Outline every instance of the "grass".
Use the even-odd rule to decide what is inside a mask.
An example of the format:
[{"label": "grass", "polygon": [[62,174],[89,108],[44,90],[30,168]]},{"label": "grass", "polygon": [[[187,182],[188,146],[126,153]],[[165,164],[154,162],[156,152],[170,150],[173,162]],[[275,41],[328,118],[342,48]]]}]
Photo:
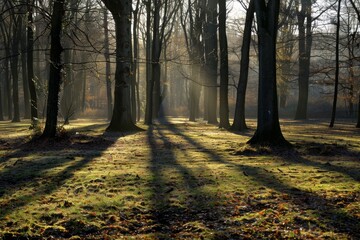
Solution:
[{"label": "grass", "polygon": [[295,146],[290,150],[246,146],[245,142],[253,133],[255,121],[249,120],[250,130],[245,133],[231,133],[203,123],[193,123],[180,119],[171,119],[170,123],[148,127],[142,126],[146,131],[121,134],[104,133],[107,123],[78,120],[67,126],[62,137],[52,141],[31,141],[32,132],[28,128],[29,122],[16,123],[0,122],[0,165],[0,237],[7,239],[29,238],[34,239],[52,238],[79,239],[276,239],[360,239],[360,145],[359,130],[346,121],[336,125],[334,129],[329,129],[324,121],[300,121],[282,120],[283,135]]}]

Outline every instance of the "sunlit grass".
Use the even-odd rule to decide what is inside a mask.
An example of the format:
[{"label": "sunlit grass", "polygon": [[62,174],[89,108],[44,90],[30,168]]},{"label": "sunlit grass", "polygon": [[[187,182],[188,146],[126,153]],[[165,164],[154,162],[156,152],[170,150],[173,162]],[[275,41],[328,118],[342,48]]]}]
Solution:
[{"label": "sunlit grass", "polygon": [[324,122],[317,121],[303,122],[282,120],[282,129],[286,137],[294,146],[293,150],[274,149],[263,147],[252,147],[245,145],[254,130],[255,120],[250,121],[251,130],[245,133],[231,133],[203,123],[190,123],[183,119],[174,119],[171,125],[156,125],[142,132],[119,134],[104,133],[106,122],[78,120],[65,127],[69,135],[49,145],[42,143],[22,144],[30,140],[32,133],[28,128],[28,123],[0,123],[0,132],[4,142],[0,164],[0,227],[0,236],[13,237],[95,238],[95,239],[125,237],[140,239],[173,238],[201,239],[252,238],[333,238],[338,239],[358,237],[360,214],[359,196],[360,192],[359,133],[351,124],[340,124],[331,131]]}]

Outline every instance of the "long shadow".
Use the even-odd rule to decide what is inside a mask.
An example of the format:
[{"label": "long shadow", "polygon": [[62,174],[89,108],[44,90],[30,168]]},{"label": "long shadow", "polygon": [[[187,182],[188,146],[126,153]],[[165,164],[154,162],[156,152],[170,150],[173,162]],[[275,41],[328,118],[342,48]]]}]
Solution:
[{"label": "long shadow", "polygon": [[[183,132],[174,125],[166,125],[170,131],[179,136],[180,136],[190,144],[198,148],[206,149],[205,153],[209,156],[209,160],[226,165],[231,165],[237,170],[239,174],[243,174],[245,172],[251,180],[281,193],[285,193],[289,196],[292,203],[304,209],[311,209],[321,217],[326,225],[330,229],[334,229],[336,232],[350,234],[348,235],[355,239],[360,239],[360,226],[359,219],[350,215],[331,201],[314,193],[298,189],[281,181],[282,180],[277,179],[275,175],[259,168],[232,162],[224,159],[216,154],[213,150],[207,149],[201,144],[183,133]],[[302,164],[317,167],[324,168],[328,170],[335,171],[345,174],[350,174],[343,168],[335,166],[328,166],[312,162],[297,156],[297,160]],[[354,179],[358,179],[354,175]],[[283,160],[288,161],[288,158]],[[306,204],[310,202],[312,204]]]},{"label": "long shadow", "polygon": [[[42,142],[38,142],[34,141],[24,144],[12,154],[3,158],[2,162],[4,166],[0,173],[0,197],[11,196],[11,203],[1,205],[0,218],[2,218],[14,211],[52,193],[62,186],[66,181],[72,177],[75,172],[90,164],[94,158],[101,156],[103,152],[117,141],[117,137],[107,138],[100,136],[90,137],[92,136],[81,135],[73,138],[60,141]],[[20,195],[15,193],[30,184],[33,188],[33,191],[27,194]],[[66,165],[66,167],[58,172],[53,176],[46,173],[52,169]],[[26,157],[31,157],[31,155],[39,155],[41,159],[35,160],[26,160]],[[50,153],[56,157],[46,157]],[[18,159],[15,161],[8,161],[12,158]],[[93,151],[89,154],[85,152],[89,150]],[[61,155],[56,152],[62,151]]]},{"label": "long shadow", "polygon": [[[284,161],[288,163],[293,163],[300,164],[332,172],[337,172],[347,176],[358,182],[360,181],[360,168],[356,169],[350,166],[346,166],[336,165],[332,164],[331,157],[342,156],[340,157],[360,158],[360,152],[351,150],[346,147],[341,145],[333,144],[310,142],[306,142],[302,141],[294,144],[294,148],[289,149],[279,148],[270,148],[265,150],[253,151],[248,151],[246,148],[243,152],[239,151],[234,154],[238,155],[249,156],[263,155],[276,156],[280,158]],[[308,158],[304,158],[302,154],[321,158],[327,161],[315,161]]]},{"label": "long shadow", "polygon": [[[181,232],[183,230],[183,224],[188,222],[197,221],[206,225],[207,220],[213,220],[221,218],[221,213],[212,207],[214,202],[218,200],[217,197],[201,189],[203,183],[196,177],[194,173],[184,166],[179,163],[174,151],[177,145],[166,136],[162,129],[167,129],[162,126],[153,126],[149,127],[147,134],[148,143],[151,149],[151,164],[150,168],[153,176],[153,180],[151,184],[153,188],[152,207],[152,216],[154,221],[160,226],[157,230],[160,238],[162,234],[170,234]],[[180,189],[185,189],[185,193],[181,192],[180,194],[185,197],[185,204],[172,201],[172,198],[177,198],[176,193]],[[174,171],[179,174],[181,181],[175,180],[173,183],[170,177],[164,173],[167,171]],[[182,182],[182,186],[176,186],[174,182]]]}]

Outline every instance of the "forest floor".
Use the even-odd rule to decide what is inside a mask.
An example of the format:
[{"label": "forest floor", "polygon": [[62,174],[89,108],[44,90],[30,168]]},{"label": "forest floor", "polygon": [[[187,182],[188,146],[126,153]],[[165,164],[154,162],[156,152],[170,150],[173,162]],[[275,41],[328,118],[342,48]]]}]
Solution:
[{"label": "forest floor", "polygon": [[172,119],[168,122],[148,127],[140,125],[145,131],[121,134],[103,132],[108,124],[103,121],[93,121],[77,120],[66,126],[59,138],[49,141],[32,141],[33,132],[29,128],[29,122],[24,121],[20,123],[0,122],[0,238],[9,239],[285,239],[360,239],[360,130],[355,128],[353,123],[347,122],[337,123],[333,129],[328,129],[328,123],[319,120],[307,121],[280,120],[284,136],[295,146],[290,150],[261,147],[249,147],[244,143],[252,136],[256,122],[249,119],[250,130],[244,133],[229,132],[203,122],[192,123],[182,119]]}]

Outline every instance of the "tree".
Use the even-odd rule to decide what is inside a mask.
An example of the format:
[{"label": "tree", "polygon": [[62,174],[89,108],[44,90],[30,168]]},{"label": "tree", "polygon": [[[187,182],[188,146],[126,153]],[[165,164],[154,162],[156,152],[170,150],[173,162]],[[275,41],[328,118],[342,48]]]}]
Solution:
[{"label": "tree", "polygon": [[337,18],[336,27],[336,38],[335,63],[336,64],[335,69],[335,82],[334,95],[333,102],[331,119],[329,127],[332,128],[334,125],[336,113],[337,101],[338,90],[339,80],[339,48],[340,28],[340,16],[341,4],[341,0],[338,0]]},{"label": "tree", "polygon": [[34,0],[27,0],[28,21],[27,30],[27,48],[28,46],[27,55],[27,70],[28,70],[27,74],[29,87],[30,99],[30,108],[32,125],[35,126],[37,123],[38,114],[36,89],[35,85],[33,55],[34,38],[33,25],[32,27],[33,21],[33,10]]},{"label": "tree", "polygon": [[51,18],[51,38],[50,61],[50,73],[48,87],[47,109],[46,122],[44,131],[42,137],[52,138],[56,136],[57,124],[57,118],[59,107],[58,103],[59,101],[59,95],[62,76],[61,70],[62,72],[61,54],[63,50],[61,43],[62,24],[62,20],[64,16],[65,12],[64,7],[64,0],[58,0],[53,2],[53,10]]},{"label": "tree", "polygon": [[107,117],[109,121],[110,119],[111,121],[113,108],[112,103],[111,80],[111,73],[110,52],[109,48],[110,42],[109,43],[108,15],[108,11],[105,7],[103,10],[104,18],[103,23],[104,21],[104,55],[106,63],[105,78],[106,78],[107,106]]},{"label": "tree", "polygon": [[[359,9],[355,4],[354,0],[350,0],[350,2],[356,13],[357,19],[358,19],[358,23],[360,23],[360,13]],[[356,128],[360,128],[360,92],[358,95],[358,114]]]},{"label": "tree", "polygon": [[264,145],[281,146],[288,146],[291,144],[286,141],[282,134],[280,127],[278,113],[277,89],[276,82],[276,41],[278,26],[278,19],[280,3],[280,0],[269,0],[266,4],[266,0],[255,1],[255,10],[257,18],[258,51],[259,63],[259,78],[258,101],[258,111],[257,128],[253,137],[247,142],[250,144]]},{"label": "tree", "polygon": [[116,0],[102,0],[105,5],[112,14],[115,23],[116,45],[116,61],[115,84],[114,105],[112,119],[106,131],[123,131],[136,130],[139,128],[134,124],[131,112],[131,90],[130,86],[132,77],[131,76],[131,51],[132,47],[131,34],[132,4],[131,0],[118,1]]},{"label": "tree", "polygon": [[146,99],[145,120],[145,124],[149,124],[148,125],[152,124],[153,118],[153,95],[154,83],[152,78],[151,57],[151,6],[152,8],[151,0],[147,0],[146,2],[145,0],[146,14]]},{"label": "tree", "polygon": [[298,21],[299,41],[299,71],[298,82],[299,86],[298,103],[295,116],[295,119],[307,119],[307,113],[308,97],[309,85],[310,63],[311,52],[312,42],[312,20],[313,20],[311,15],[312,11],[312,0],[301,0],[301,6],[299,0],[296,0],[297,17]]},{"label": "tree", "polygon": [[218,41],[217,34],[217,25],[218,27],[217,18],[217,0],[207,0],[206,9],[206,20],[204,24],[205,48],[205,61],[206,81],[205,85],[207,93],[205,99],[205,111],[207,115],[207,119],[209,124],[218,124],[217,117],[217,79],[218,57],[218,49],[217,45]]},{"label": "tree", "polygon": [[12,77],[13,81],[11,82],[13,83],[12,87],[13,101],[14,113],[13,117],[12,122],[20,122],[19,96],[19,75],[18,70],[19,56],[20,52],[19,51],[19,47],[21,36],[22,25],[23,23],[21,14],[20,10],[16,11],[17,8],[15,7],[14,2],[9,2],[10,6],[9,5],[11,13],[12,12],[11,16],[13,19],[12,37],[11,42],[11,52],[12,56],[11,57],[10,62]]},{"label": "tree", "polygon": [[231,129],[237,131],[242,131],[247,129],[245,118],[245,105],[246,91],[248,79],[249,63],[249,56],[251,39],[252,27],[254,15],[255,8],[254,4],[254,0],[250,0],[248,8],[246,12],[245,24],[242,44],[241,51],[240,74],[237,89],[237,94],[235,111],[234,120]]},{"label": "tree", "polygon": [[[197,0],[192,2],[189,0],[186,13],[184,13],[182,7],[180,15],[182,28],[184,33],[187,50],[190,58],[191,66],[191,73],[189,85],[189,98],[188,102],[189,108],[189,121],[195,121],[198,116],[199,118],[199,107],[201,88],[201,74],[204,63],[204,43],[202,38],[203,32],[202,25],[205,18],[205,10],[202,3],[205,0]],[[186,24],[188,21],[188,27]]]},{"label": "tree", "polygon": [[228,84],[229,78],[228,80],[229,75],[228,64],[228,47],[226,31],[226,12],[227,10],[226,5],[226,1],[224,0],[223,1],[219,0],[218,5],[219,3],[219,31],[220,53],[220,122],[219,127],[227,129],[230,128],[229,117],[228,94]]}]

